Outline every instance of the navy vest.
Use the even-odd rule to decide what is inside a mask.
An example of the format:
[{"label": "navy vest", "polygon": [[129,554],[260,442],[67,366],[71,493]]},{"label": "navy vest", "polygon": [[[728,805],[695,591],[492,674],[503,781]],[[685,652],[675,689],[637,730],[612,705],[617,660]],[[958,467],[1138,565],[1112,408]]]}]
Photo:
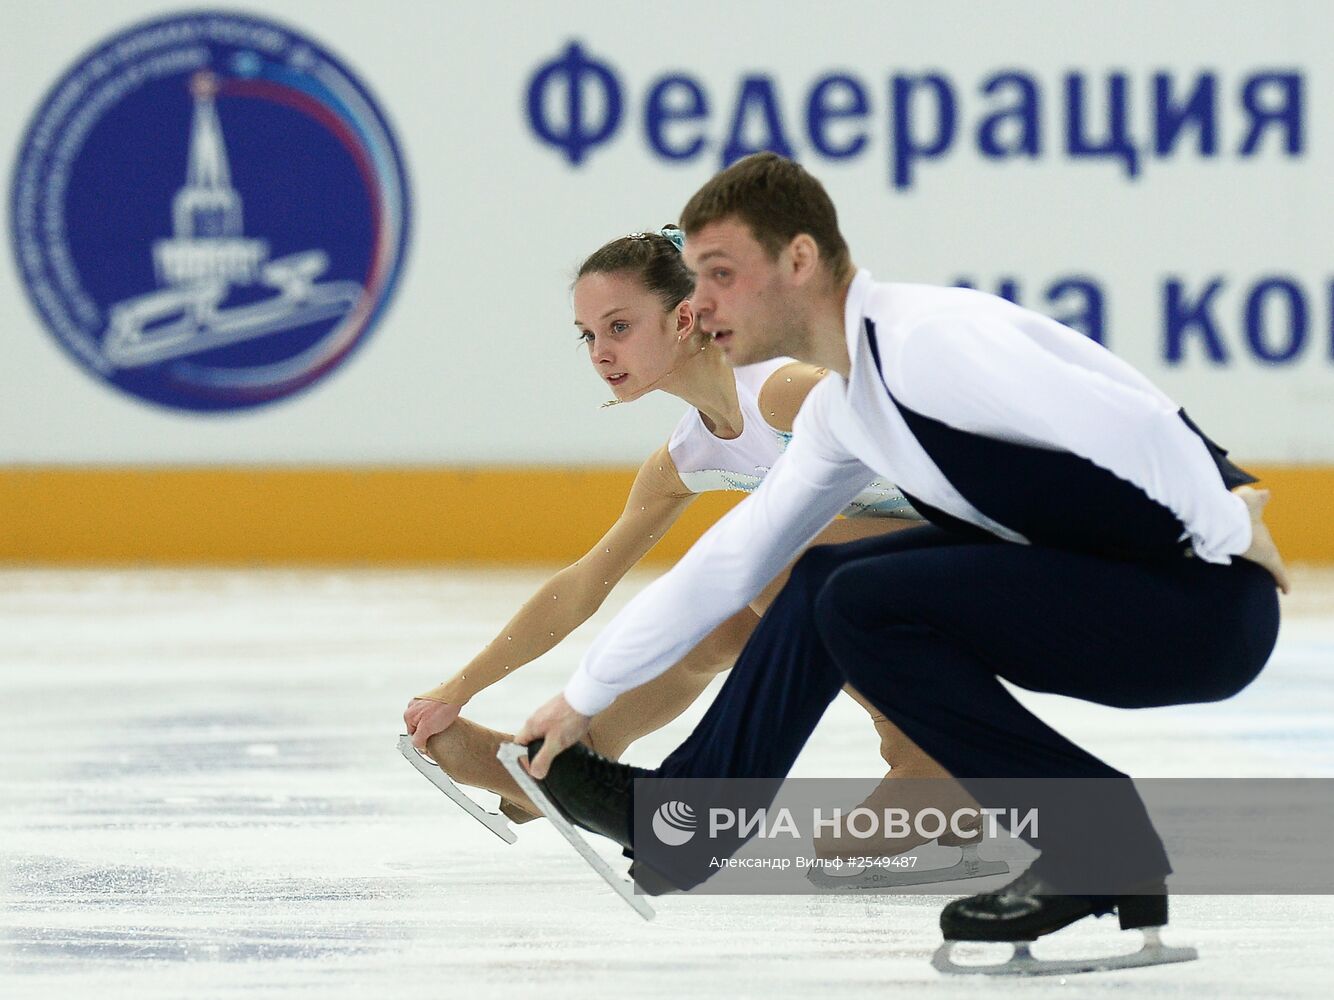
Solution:
[{"label": "navy vest", "polygon": [[[874,324],[868,319],[864,321],[869,343],[883,386],[915,438],[952,485],[980,513],[1027,538],[1033,544],[1124,558],[1179,558],[1189,547],[1181,521],[1166,507],[1147,496],[1140,488],[1072,452],[1033,447],[962,431],[917,412],[897,400],[884,381]],[[1227,489],[1257,480],[1228,460],[1226,451],[1209,439],[1182,410],[1179,418],[1204,442]],[[905,497],[924,518],[944,528],[980,539],[995,540],[996,536],[919,500],[904,490]]]}]

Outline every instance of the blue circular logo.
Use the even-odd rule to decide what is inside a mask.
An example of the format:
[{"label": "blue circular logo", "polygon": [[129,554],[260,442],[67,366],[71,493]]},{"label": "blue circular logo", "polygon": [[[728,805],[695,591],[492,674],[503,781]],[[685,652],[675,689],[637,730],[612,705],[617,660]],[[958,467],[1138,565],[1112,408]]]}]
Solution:
[{"label": "blue circular logo", "polygon": [[84,56],[54,85],[25,134],[11,193],[12,236],[20,271],[34,305],[57,340],[85,369],[129,394],[161,405],[200,412],[254,407],[289,396],[313,384],[342,363],[376,326],[401,275],[408,234],[408,196],[404,164],[388,123],[365,86],[323,49],[283,25],[224,12],[199,12],[147,22],[127,30]]}]

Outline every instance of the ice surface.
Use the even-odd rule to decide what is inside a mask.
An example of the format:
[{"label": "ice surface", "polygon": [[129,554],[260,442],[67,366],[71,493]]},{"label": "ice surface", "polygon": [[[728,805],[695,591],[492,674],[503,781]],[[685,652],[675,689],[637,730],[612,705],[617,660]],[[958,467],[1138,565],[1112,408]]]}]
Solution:
[{"label": "ice surface", "polygon": [[[490,638],[543,576],[534,572],[62,571],[10,569],[0,578],[0,998],[115,998],[469,996],[616,997],[952,997],[1049,993],[1058,982],[984,982],[944,979],[930,967],[942,897],[667,897],[654,901],[658,919],[647,925],[622,905],[549,827],[526,823],[510,848],[458,811],[405,763],[394,747],[407,697],[442,680]],[[1253,687],[1223,704],[1125,713],[1052,697],[1020,695],[1059,728],[1136,776],[1334,776],[1334,572],[1299,573],[1277,654]],[[1334,968],[1334,897],[1174,897],[1168,943],[1197,945],[1202,959],[1188,965],[1084,976],[1066,986],[1082,997],[1325,997]],[[600,623],[647,578],[635,577],[566,644],[474,701],[468,715],[509,731],[561,685]],[[798,776],[869,776],[882,769],[864,712],[844,697],[834,704],[797,765]],[[1083,922],[1045,944],[1050,955],[1114,948],[1123,935],[1109,922]],[[703,702],[685,717],[632,747],[626,759],[652,765],[687,733]]]}]

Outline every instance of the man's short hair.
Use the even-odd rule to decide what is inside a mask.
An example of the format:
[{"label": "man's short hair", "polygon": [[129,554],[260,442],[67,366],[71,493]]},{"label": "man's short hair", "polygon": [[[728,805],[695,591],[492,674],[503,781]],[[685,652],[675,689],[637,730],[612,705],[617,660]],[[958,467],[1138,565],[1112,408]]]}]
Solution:
[{"label": "man's short hair", "polygon": [[774,259],[797,234],[805,233],[811,236],[835,279],[841,280],[850,276],[852,265],[849,249],[839,229],[836,209],[821,183],[796,162],[770,152],[761,152],[741,159],[713,177],[690,199],[682,214],[681,225],[688,235],[713,222],[734,216],[747,225],[756,239]]}]

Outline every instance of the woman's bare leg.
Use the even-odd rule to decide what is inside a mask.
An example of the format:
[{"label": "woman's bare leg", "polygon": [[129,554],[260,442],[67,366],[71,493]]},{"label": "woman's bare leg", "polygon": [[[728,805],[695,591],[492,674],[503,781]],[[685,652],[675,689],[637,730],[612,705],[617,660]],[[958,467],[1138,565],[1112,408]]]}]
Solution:
[{"label": "woman's bare leg", "polygon": [[539,811],[524,794],[496,757],[500,744],[513,741],[512,734],[496,731],[460,717],[446,729],[430,738],[426,745],[427,752],[446,774],[460,784],[484,789],[501,796],[501,811],[514,822],[525,822],[540,815]]}]

